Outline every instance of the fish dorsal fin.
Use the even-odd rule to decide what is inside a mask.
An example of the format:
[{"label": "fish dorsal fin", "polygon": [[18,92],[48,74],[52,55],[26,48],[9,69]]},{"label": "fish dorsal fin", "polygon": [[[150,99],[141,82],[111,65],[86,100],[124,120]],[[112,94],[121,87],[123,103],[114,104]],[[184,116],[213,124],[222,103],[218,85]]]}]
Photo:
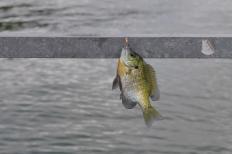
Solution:
[{"label": "fish dorsal fin", "polygon": [[148,83],[150,87],[149,86],[150,91],[150,95],[149,95],[153,101],[155,101],[159,100],[160,96],[160,94],[158,86],[156,77],[156,73],[152,66],[149,64],[145,64],[145,74],[146,74],[145,76]]}]

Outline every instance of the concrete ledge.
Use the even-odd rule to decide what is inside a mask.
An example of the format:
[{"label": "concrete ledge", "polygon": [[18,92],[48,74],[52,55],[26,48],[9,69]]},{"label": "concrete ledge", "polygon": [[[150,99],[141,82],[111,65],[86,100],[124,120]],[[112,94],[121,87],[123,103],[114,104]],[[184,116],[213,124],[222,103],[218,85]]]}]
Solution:
[{"label": "concrete ledge", "polygon": [[[123,37],[102,37],[98,38],[92,37],[0,37],[0,57],[3,58],[115,58],[119,57],[121,49],[123,45]],[[206,38],[194,37],[143,37],[129,37],[129,43],[132,48],[141,55],[146,58],[232,58],[232,38],[228,37],[222,38],[224,37],[216,38],[212,37],[208,39],[213,41],[215,45],[216,51],[213,55],[207,56],[201,53],[201,41]]]}]

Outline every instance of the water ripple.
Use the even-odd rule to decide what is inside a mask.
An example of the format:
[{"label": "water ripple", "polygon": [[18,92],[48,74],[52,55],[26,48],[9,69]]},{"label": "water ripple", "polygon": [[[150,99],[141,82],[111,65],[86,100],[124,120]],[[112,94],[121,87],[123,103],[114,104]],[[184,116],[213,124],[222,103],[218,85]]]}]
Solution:
[{"label": "water ripple", "polygon": [[[0,83],[1,92],[0,95],[0,148],[2,153],[10,154],[15,153],[71,153],[160,153],[166,154],[181,153],[185,154],[218,153],[231,153],[231,146],[232,141],[231,134],[231,119],[232,115],[230,110],[232,106],[231,101],[231,70],[231,60],[198,60],[194,59],[182,60],[175,59],[171,60],[165,60],[155,59],[147,61],[156,68],[161,94],[161,100],[157,102],[152,103],[160,112],[165,118],[154,123],[152,127],[148,129],[144,123],[141,110],[137,107],[132,110],[127,110],[123,107],[119,98],[119,90],[111,91],[111,87],[112,81],[115,75],[115,68],[116,64],[115,59],[98,59],[93,60],[87,59],[58,59],[54,60],[50,59],[19,59],[7,60],[1,59],[0,72],[1,70]],[[215,73],[215,68],[221,68],[217,75]],[[223,88],[217,86],[223,84]]]}]

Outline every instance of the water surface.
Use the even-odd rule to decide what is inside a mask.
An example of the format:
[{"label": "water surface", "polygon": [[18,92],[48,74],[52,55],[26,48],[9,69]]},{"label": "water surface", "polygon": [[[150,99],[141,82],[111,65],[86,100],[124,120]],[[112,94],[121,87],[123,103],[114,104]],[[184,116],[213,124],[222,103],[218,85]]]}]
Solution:
[{"label": "water surface", "polygon": [[46,35],[77,36],[81,35],[90,36],[102,36],[147,35],[163,35],[167,36],[172,35],[176,36],[197,34],[202,35],[227,35],[232,34],[232,1],[230,0],[175,0],[126,0],[103,0],[99,1],[93,0],[38,0],[0,0],[0,35],[25,36],[42,36]]},{"label": "water surface", "polygon": [[0,152],[6,154],[20,154],[39,153],[43,154],[54,153],[64,154],[79,153],[85,154],[96,153],[116,154],[119,153],[144,153],[177,154],[232,153],[232,137],[231,132],[232,128],[231,117],[232,99],[231,60],[215,59],[152,59],[146,60],[156,68],[161,94],[161,100],[153,104],[165,118],[164,120],[156,121],[150,129],[145,126],[140,109],[128,110],[124,109],[119,98],[119,91],[111,91],[111,84],[115,74],[116,59],[0,59]]}]

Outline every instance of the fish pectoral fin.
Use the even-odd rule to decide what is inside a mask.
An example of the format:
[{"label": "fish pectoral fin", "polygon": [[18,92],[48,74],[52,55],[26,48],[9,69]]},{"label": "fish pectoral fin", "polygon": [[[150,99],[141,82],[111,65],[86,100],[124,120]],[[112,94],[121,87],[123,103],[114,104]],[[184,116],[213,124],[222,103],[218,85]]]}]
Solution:
[{"label": "fish pectoral fin", "polygon": [[116,75],[113,81],[112,87],[112,91],[113,90],[119,87],[121,91],[121,83],[120,78],[118,74],[120,61],[119,59],[117,63],[117,68]]},{"label": "fish pectoral fin", "polygon": [[118,88],[119,84],[118,80],[118,76],[116,76],[113,81],[112,88],[113,91],[114,89]]},{"label": "fish pectoral fin", "polygon": [[112,87],[112,91],[113,90],[119,87],[120,89],[120,91],[122,91],[122,87],[121,80],[119,76],[120,75],[116,75],[116,76],[113,81]]},{"label": "fish pectoral fin", "polygon": [[137,103],[137,102],[131,100],[127,98],[122,94],[124,93],[121,93],[121,97],[123,106],[127,109],[131,109],[135,107]]}]

